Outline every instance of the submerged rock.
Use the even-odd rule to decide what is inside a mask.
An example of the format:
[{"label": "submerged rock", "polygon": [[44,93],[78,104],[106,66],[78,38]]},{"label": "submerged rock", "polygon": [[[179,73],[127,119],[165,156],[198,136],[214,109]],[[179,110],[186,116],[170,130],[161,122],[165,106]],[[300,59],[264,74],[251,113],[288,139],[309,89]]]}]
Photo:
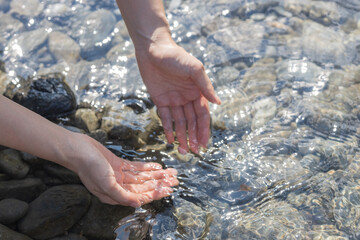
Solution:
[{"label": "submerged rock", "polygon": [[112,36],[110,34],[114,29],[116,22],[116,18],[109,10],[101,9],[91,13],[83,20],[85,24],[83,30],[83,32],[80,36],[79,40],[79,44],[81,48],[81,55],[83,59],[89,60],[97,58],[103,54],[109,49]]},{"label": "submerged rock", "polygon": [[19,231],[36,239],[47,239],[66,233],[84,214],[87,210],[90,204],[90,195],[84,187],[79,185],[64,185],[53,187],[43,193],[29,205],[29,210],[25,217],[19,222],[18,227]]},{"label": "submerged rock", "polygon": [[47,118],[53,118],[66,115],[74,111],[76,107],[76,100],[74,94],[65,82],[63,74],[57,73],[38,76],[28,81],[20,79],[20,84],[14,85],[16,84],[10,83],[7,87],[7,89],[4,95],[27,108]]},{"label": "submerged rock", "polygon": [[12,0],[10,5],[11,7],[11,11],[18,14],[29,17],[34,17],[40,14],[42,11],[44,7],[44,4],[37,0],[30,0],[26,1],[18,0]]},{"label": "submerged rock", "polygon": [[7,46],[9,54],[16,57],[25,58],[30,56],[28,55],[36,51],[39,47],[45,43],[48,37],[48,30],[47,32],[45,28],[38,28],[38,29],[30,31],[23,32],[18,35],[16,35],[12,37]]},{"label": "submerged rock", "polygon": [[60,32],[51,32],[49,35],[49,41],[48,39],[49,48],[51,52],[55,57],[58,60],[64,60],[69,63],[73,63],[75,62],[79,59],[80,55],[80,48],[78,44],[71,38],[65,34]]},{"label": "submerged rock", "polygon": [[96,112],[90,109],[86,109],[82,108],[80,109],[78,109],[75,114],[75,120],[76,126],[77,126],[82,129],[86,130],[90,132],[94,131],[99,128],[100,124],[98,117],[96,116]]}]

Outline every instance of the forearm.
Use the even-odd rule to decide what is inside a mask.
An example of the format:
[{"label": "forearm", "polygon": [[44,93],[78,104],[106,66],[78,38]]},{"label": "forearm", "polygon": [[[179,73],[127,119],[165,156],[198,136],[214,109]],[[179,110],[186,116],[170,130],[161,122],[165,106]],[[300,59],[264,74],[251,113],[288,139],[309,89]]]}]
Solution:
[{"label": "forearm", "polygon": [[65,154],[71,154],[72,150],[70,140],[73,135],[71,132],[51,122],[37,114],[0,95],[0,145],[6,146],[12,148],[32,154],[44,159],[46,159],[60,164],[71,169],[73,166],[69,159]]},{"label": "forearm", "polygon": [[162,0],[116,0],[131,37],[135,46],[136,50],[147,50],[152,43],[157,42],[167,42],[172,41],[168,23],[166,17]]}]

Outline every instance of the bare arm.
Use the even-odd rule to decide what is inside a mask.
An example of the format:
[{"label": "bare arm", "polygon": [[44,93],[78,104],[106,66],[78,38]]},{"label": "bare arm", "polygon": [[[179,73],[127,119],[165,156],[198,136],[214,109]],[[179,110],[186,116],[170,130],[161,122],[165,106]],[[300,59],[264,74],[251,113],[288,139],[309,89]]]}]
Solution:
[{"label": "bare arm", "polygon": [[51,122],[46,119],[0,95],[0,144],[9,147],[30,153],[44,159],[49,160],[62,165],[77,173],[88,190],[98,197],[101,201],[111,204],[119,204],[129,206],[138,207],[142,205],[169,195],[172,191],[171,186],[177,185],[178,181],[175,176],[177,173],[175,169],[163,169],[160,164],[154,163],[132,162],[119,158],[102,145],[93,139],[83,134],[73,133]]},{"label": "bare arm", "polygon": [[203,65],[199,60],[192,56],[179,46],[172,40],[162,1],[160,0],[116,0],[120,9],[135,47],[137,60],[141,75],[149,93],[152,99],[157,106],[158,110],[168,142],[171,143],[175,140],[173,134],[173,121],[175,125],[176,136],[179,143],[179,152],[185,154],[189,149],[197,154],[199,146],[206,147],[209,139],[210,116],[208,102],[220,104],[220,100],[216,95],[210,80],[205,72]]}]

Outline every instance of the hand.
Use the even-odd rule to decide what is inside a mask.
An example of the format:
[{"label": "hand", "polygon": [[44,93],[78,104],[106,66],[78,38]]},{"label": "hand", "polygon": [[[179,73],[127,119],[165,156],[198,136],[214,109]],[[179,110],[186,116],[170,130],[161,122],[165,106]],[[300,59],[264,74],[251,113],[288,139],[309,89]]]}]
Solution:
[{"label": "hand", "polygon": [[179,152],[184,154],[188,151],[187,134],[189,138],[189,145],[192,152],[197,153],[199,146],[206,147],[209,139],[210,117],[208,101],[213,103],[220,104],[220,100],[216,95],[210,80],[205,72],[203,65],[199,60],[192,56],[183,49],[177,45],[171,40],[164,43],[152,43],[147,51],[137,51],[136,56],[141,74],[148,91],[153,101],[158,108],[158,112],[161,119],[167,140],[170,144],[174,141],[173,130],[173,122],[174,120],[176,134],[179,145]]},{"label": "hand", "polygon": [[88,190],[99,198],[102,202],[114,205],[118,204],[126,206],[139,207],[154,200],[157,200],[170,195],[172,192],[172,186],[178,185],[178,181],[176,177],[177,173],[176,169],[162,169],[161,165],[157,163],[153,163],[133,162],[119,158],[98,142],[88,136],[81,134],[77,134],[73,139],[74,149],[77,155],[80,159],[75,157],[73,164],[70,168],[78,174],[81,180]]}]

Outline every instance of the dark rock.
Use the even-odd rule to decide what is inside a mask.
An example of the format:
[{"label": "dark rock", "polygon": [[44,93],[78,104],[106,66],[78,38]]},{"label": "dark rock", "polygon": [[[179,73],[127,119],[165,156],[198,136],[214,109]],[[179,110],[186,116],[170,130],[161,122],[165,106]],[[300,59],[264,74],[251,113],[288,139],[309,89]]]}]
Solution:
[{"label": "dark rock", "polygon": [[0,152],[0,169],[5,173],[9,175],[14,178],[24,178],[28,173],[30,169],[29,165],[24,162],[21,158],[21,154],[17,151],[12,149],[7,149],[5,150]]},{"label": "dark rock", "polygon": [[30,202],[31,201],[40,195],[40,193],[44,191],[46,187],[42,181],[40,179],[36,178],[25,178],[27,179],[18,180],[14,180],[4,181],[0,182],[0,199],[13,198],[21,200],[26,202]]},{"label": "dark rock", "polygon": [[14,223],[23,217],[26,213],[28,209],[28,205],[26,202],[15,199],[5,199],[0,201],[0,223],[3,224],[10,224]]},{"label": "dark rock", "polygon": [[56,237],[49,240],[87,240],[87,238],[83,236],[76,234],[70,233],[70,234],[62,236]]},{"label": "dark rock", "polygon": [[51,162],[47,162],[43,164],[43,166],[44,170],[51,176],[55,177],[59,179],[64,183],[69,184],[81,184],[81,181],[77,174],[66,168],[60,165]]},{"label": "dark rock", "polygon": [[97,129],[99,130],[94,131],[89,134],[89,136],[93,138],[104,145],[107,140],[107,134],[104,130],[100,129]]},{"label": "dark rock", "polygon": [[11,178],[10,177],[10,176],[4,173],[0,173],[0,181],[5,181]]},{"label": "dark rock", "polygon": [[19,231],[36,239],[48,239],[66,233],[68,229],[72,227],[84,214],[87,210],[90,204],[90,195],[84,187],[79,185],[63,185],[50,188],[39,196],[39,197],[30,203],[29,210],[26,216],[19,222],[18,227]]},{"label": "dark rock", "polygon": [[120,219],[134,212],[134,208],[121,206],[119,205],[115,206],[102,203],[93,195],[91,205],[88,212],[86,214],[71,230],[71,232],[76,232],[81,233],[90,240],[99,240],[97,239],[106,240],[114,240],[116,237],[114,230],[117,226]]},{"label": "dark rock", "polygon": [[53,118],[66,115],[74,111],[76,107],[76,100],[74,94],[66,83],[63,75],[59,73],[53,73],[45,75],[39,76],[29,80],[22,79],[19,84],[9,83],[4,95],[27,108],[47,118]]},{"label": "dark rock", "polygon": [[5,226],[0,224],[0,236],[1,240],[31,240],[31,238],[27,237],[27,236],[14,231],[9,228]]}]

